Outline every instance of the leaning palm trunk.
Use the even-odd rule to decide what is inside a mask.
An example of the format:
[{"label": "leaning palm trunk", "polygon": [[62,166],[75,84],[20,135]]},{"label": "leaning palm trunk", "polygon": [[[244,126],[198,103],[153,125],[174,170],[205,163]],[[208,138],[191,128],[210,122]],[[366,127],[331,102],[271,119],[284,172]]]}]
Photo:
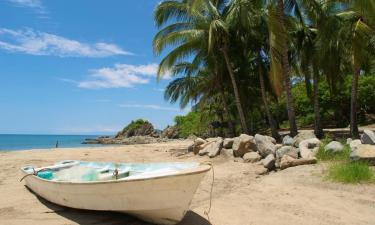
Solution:
[{"label": "leaning palm trunk", "polygon": [[353,75],[352,80],[351,99],[351,105],[350,124],[350,133],[353,138],[358,138],[359,136],[358,126],[357,121],[357,98],[358,80],[360,71],[356,66],[354,62],[353,65]]},{"label": "leaning palm trunk", "polygon": [[229,135],[230,137],[234,137],[236,134],[233,123],[231,119],[230,112],[229,114],[228,106],[226,101],[224,89],[222,85],[221,84],[221,88],[220,92],[222,100],[223,106],[224,115],[226,118],[228,122]]},{"label": "leaning palm trunk", "polygon": [[315,135],[319,138],[323,138],[324,134],[322,127],[320,113],[320,106],[318,93],[319,77],[319,72],[315,66],[314,65],[313,71],[314,69],[313,80],[313,93],[314,111],[314,131]]},{"label": "leaning palm trunk", "polygon": [[229,58],[226,47],[225,46],[222,50],[229,74],[231,79],[235,97],[235,101],[237,109],[239,114],[241,125],[242,131],[247,134],[248,132],[248,130],[245,118],[243,109],[241,105],[241,102],[239,93],[235,78],[234,74]]},{"label": "leaning palm trunk", "polygon": [[[282,59],[282,70],[284,82],[284,86],[286,91],[286,97],[287,109],[290,127],[290,135],[293,136],[297,135],[298,131],[297,129],[295,113],[293,95],[292,97],[291,88],[291,82],[289,74],[290,67],[289,63],[288,54],[288,49],[287,44],[285,39],[283,40]],[[280,20],[281,26],[285,27],[284,20],[285,16],[284,15],[284,4],[283,0],[278,0],[278,7],[277,7]]]},{"label": "leaning palm trunk", "polygon": [[258,56],[257,58],[259,70],[259,76],[261,93],[263,102],[267,117],[271,130],[272,138],[273,136],[276,140],[280,140],[281,139],[279,134],[277,130],[275,121],[269,109],[267,100],[266,95],[264,82],[263,73],[261,61],[261,55],[259,50],[258,52]]}]

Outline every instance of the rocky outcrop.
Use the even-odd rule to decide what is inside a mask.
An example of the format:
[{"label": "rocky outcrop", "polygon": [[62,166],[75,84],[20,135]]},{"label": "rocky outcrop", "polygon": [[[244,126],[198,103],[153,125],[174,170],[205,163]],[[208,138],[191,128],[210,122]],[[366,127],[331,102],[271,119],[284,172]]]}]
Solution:
[{"label": "rocky outcrop", "polygon": [[373,131],[369,130],[364,130],[364,131],[361,137],[361,142],[364,144],[375,145],[375,133]]},{"label": "rocky outcrop", "polygon": [[126,127],[115,136],[115,138],[119,139],[122,138],[126,138],[136,136],[151,136],[154,132],[155,131],[153,126],[150,122],[142,120],[135,120],[137,121],[133,121]]},{"label": "rocky outcrop", "polygon": [[262,157],[265,157],[269,155],[270,154],[275,154],[276,150],[276,147],[274,143],[276,143],[273,138],[270,137],[257,134],[255,136],[256,145],[259,153]]},{"label": "rocky outcrop", "polygon": [[324,148],[326,152],[335,153],[342,152],[344,149],[344,147],[340,142],[336,141],[331,141],[331,142],[327,144]]},{"label": "rocky outcrop", "polygon": [[179,131],[177,127],[173,126],[169,126],[163,130],[160,135],[161,138],[175,139],[179,138]]},{"label": "rocky outcrop", "polygon": [[242,134],[238,137],[234,138],[234,141],[232,147],[234,156],[237,157],[243,157],[246,153],[254,151],[257,151],[257,148],[254,137],[244,134]]},{"label": "rocky outcrop", "polygon": [[370,165],[375,166],[375,145],[374,145],[360,144],[362,145],[358,145],[355,150],[351,152],[350,159],[353,161],[359,161],[368,163]]},{"label": "rocky outcrop", "polygon": [[319,139],[315,138],[310,138],[312,139],[307,139],[300,142],[299,144],[299,148],[301,157],[305,159],[309,159],[315,157],[315,156],[319,150],[319,149],[321,142]]}]

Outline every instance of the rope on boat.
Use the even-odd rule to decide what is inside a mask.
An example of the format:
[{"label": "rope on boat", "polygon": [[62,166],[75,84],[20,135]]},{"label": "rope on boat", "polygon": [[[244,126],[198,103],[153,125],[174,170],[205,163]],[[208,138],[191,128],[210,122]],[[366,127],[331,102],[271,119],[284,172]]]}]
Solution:
[{"label": "rope on boat", "polygon": [[41,169],[37,171],[32,167],[33,173],[30,173],[25,175],[21,178],[19,182],[21,182],[27,177],[33,175],[38,176],[38,173],[41,172],[50,170],[52,169],[48,168]]},{"label": "rope on boat", "polygon": [[207,217],[208,221],[211,222],[210,219],[209,215],[211,210],[212,204],[212,197],[214,184],[215,176],[213,163],[209,161],[205,161],[207,162],[203,162],[202,164],[205,164],[210,166],[212,171],[212,181],[211,185],[210,194],[209,206],[207,210],[205,211],[204,212],[204,213]]}]

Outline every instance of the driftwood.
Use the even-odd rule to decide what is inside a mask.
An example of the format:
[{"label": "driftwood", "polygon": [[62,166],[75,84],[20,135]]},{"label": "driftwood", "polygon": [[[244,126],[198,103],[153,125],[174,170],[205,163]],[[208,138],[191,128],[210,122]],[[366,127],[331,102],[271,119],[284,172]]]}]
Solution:
[{"label": "driftwood", "polygon": [[281,160],[280,167],[282,169],[287,169],[285,168],[292,167],[302,165],[313,164],[317,163],[317,159],[315,157],[307,159],[302,158],[298,159],[293,158],[287,155],[284,155]]}]

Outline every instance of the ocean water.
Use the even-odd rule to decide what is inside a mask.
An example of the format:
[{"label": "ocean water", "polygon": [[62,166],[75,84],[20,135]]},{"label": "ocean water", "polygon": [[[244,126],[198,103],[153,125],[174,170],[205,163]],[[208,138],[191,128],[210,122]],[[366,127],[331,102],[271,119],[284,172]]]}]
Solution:
[{"label": "ocean water", "polygon": [[[48,149],[56,147],[56,142],[58,141],[58,148],[81,147],[90,147],[96,145],[86,145],[80,144],[87,138],[95,138],[99,135],[28,135],[16,134],[18,135],[10,134],[0,134],[0,151],[10,151],[32,149]],[[99,144],[95,146],[100,146]]]}]

